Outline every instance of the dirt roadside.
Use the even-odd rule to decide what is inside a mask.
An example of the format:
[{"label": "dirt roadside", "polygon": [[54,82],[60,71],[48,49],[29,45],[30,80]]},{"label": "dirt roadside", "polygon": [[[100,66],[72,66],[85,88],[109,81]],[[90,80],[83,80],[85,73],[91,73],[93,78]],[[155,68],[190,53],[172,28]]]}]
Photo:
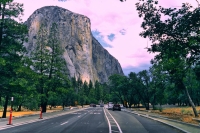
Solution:
[{"label": "dirt roadside", "polygon": [[150,109],[149,111],[145,110],[145,108],[133,108],[132,110],[138,111],[151,112],[151,113],[160,115],[167,118],[176,120],[192,124],[199,125],[200,121],[200,106],[196,107],[196,109],[199,115],[198,119],[197,117],[196,119],[193,113],[193,111],[191,107],[178,107],[166,108],[155,110]]},{"label": "dirt roadside", "polygon": [[[25,109],[22,109],[22,111],[12,111],[12,117],[14,118],[15,117],[19,117],[29,115],[33,115],[38,114],[39,116],[41,111],[40,110],[34,111],[29,110]],[[53,108],[50,110],[51,109],[47,108],[47,113],[58,111],[61,111],[62,109],[62,107],[61,107],[57,106],[59,107]],[[8,108],[6,115],[7,118],[11,117],[10,116],[10,109]],[[1,110],[0,112],[0,116],[2,116],[3,112]]]},{"label": "dirt roadside", "polygon": [[[22,111],[12,111],[12,116],[13,118],[16,117],[20,117],[25,116],[28,115],[26,116],[31,115],[36,115],[36,114],[40,115],[41,111],[40,110],[34,111],[29,110],[25,109],[22,109]],[[47,108],[47,112],[46,110],[47,113],[58,111],[62,111],[63,110],[62,106],[57,106],[56,108],[52,108],[52,109]],[[80,108],[82,108],[82,106],[78,106],[74,107],[68,106],[70,107],[65,107],[65,109]],[[9,107],[6,114],[6,118],[9,118],[10,116],[10,111]],[[0,120],[1,118],[1,117],[3,113],[3,111],[0,111]],[[90,105],[84,105],[84,107],[88,107]]]}]

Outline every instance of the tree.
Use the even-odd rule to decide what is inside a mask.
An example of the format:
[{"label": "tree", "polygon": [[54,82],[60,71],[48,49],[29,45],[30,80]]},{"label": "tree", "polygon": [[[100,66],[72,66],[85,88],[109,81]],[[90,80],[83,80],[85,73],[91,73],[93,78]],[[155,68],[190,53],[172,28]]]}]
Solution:
[{"label": "tree", "polygon": [[32,66],[33,70],[37,73],[38,79],[37,90],[38,92],[41,96],[41,102],[42,112],[46,112],[47,98],[47,86],[45,84],[48,78],[48,73],[50,61],[50,58],[49,49],[47,49],[47,44],[48,38],[47,29],[45,29],[44,25],[41,25],[38,33],[37,36],[36,48],[32,51],[31,56],[32,62],[33,60],[33,64]]},{"label": "tree", "polygon": [[68,76],[67,71],[66,63],[63,57],[63,51],[59,39],[59,31],[55,22],[51,26],[49,33],[45,25],[41,25],[37,37],[37,44],[35,50],[31,53],[32,57],[31,58],[33,62],[33,67],[34,71],[38,74],[38,84],[37,89],[38,91],[41,95],[41,102],[42,112],[46,112],[46,108],[48,101],[48,97],[49,91],[55,92],[57,87],[58,88],[64,86],[62,85],[69,82],[67,76]]},{"label": "tree", "polygon": [[146,108],[146,110],[149,110],[149,105],[151,96],[150,92],[151,90],[150,83],[151,85],[151,80],[150,73],[146,70],[142,70],[144,71],[140,71],[137,75],[138,75],[138,81],[140,84],[140,89],[138,90],[138,94],[139,94],[142,100],[144,105]]},{"label": "tree", "polygon": [[[199,28],[200,24],[199,15],[200,8],[198,8],[191,10],[192,6],[187,3],[182,5],[181,9],[171,8],[164,8],[161,6],[158,7],[158,1],[150,0],[147,0],[136,3],[137,10],[139,15],[139,17],[143,17],[143,21],[141,26],[144,30],[139,35],[145,38],[148,37],[152,42],[151,48],[147,48],[149,52],[158,53],[155,57],[155,62],[163,63],[164,67],[164,71],[168,73],[178,88],[182,88],[186,92],[189,102],[192,107],[195,117],[198,117],[198,114],[189,93],[187,88],[184,83],[183,80],[186,76],[187,71],[191,68],[192,65],[196,63],[199,59],[200,47],[199,43],[200,41],[200,36],[199,38],[200,30]],[[162,16],[166,16],[166,19],[162,18]],[[166,62],[169,61],[169,63]]]},{"label": "tree", "polygon": [[66,78],[64,75],[68,75],[67,73],[67,69],[66,62],[63,57],[64,50],[62,48],[60,44],[59,37],[59,31],[56,23],[53,23],[51,27],[50,32],[48,39],[47,46],[49,50],[49,61],[48,68],[49,68],[47,72],[48,72],[48,82],[49,80],[48,88],[51,90],[53,90],[53,88],[56,88],[55,80],[61,78],[61,77]]},{"label": "tree", "polygon": [[127,91],[127,89],[125,85],[127,78],[126,76],[119,75],[117,74],[113,74],[115,75],[111,75],[109,78],[109,85],[111,88],[111,93],[114,93],[114,96],[118,97],[119,101],[122,103],[124,103],[125,99],[124,94],[123,92]]},{"label": "tree", "polygon": [[19,90],[16,88],[14,88],[15,84],[14,83],[17,79],[17,72],[16,72],[22,65],[21,60],[25,51],[23,44],[26,39],[26,36],[28,31],[26,26],[25,26],[20,22],[15,21],[18,17],[20,20],[20,17],[23,13],[23,4],[18,4],[20,3],[13,2],[13,0],[3,0],[5,1],[0,1],[0,11],[1,15],[0,22],[0,76],[1,74],[0,79],[2,81],[0,84],[1,96],[5,97],[4,111],[2,117],[4,118],[6,117],[6,113],[8,102],[8,100],[11,96],[13,92]]},{"label": "tree", "polygon": [[151,97],[150,101],[153,107],[153,109],[155,109],[155,105],[158,104],[163,105],[161,104],[165,103],[167,98],[165,97],[165,93],[162,92],[165,92],[167,84],[168,84],[172,85],[171,84],[168,80],[169,79],[167,75],[166,76],[162,70],[162,65],[156,64],[155,64],[151,67],[150,67],[149,71],[151,74],[152,79],[151,84],[151,89],[150,91]]},{"label": "tree", "polygon": [[75,77],[72,77],[71,79],[72,87],[73,87],[76,94],[78,94],[77,82]]},{"label": "tree", "polygon": [[130,87],[131,95],[130,95],[132,103],[134,104],[134,106],[138,105],[138,107],[140,103],[142,98],[141,99],[140,91],[141,87],[141,83],[139,81],[137,74],[133,72],[129,72],[131,73],[128,75]]}]

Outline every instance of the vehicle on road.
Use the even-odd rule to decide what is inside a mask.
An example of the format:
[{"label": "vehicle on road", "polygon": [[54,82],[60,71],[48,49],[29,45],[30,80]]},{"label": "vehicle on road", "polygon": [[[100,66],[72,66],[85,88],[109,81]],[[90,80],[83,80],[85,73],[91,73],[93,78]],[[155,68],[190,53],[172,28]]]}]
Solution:
[{"label": "vehicle on road", "polygon": [[113,110],[117,110],[121,111],[121,106],[118,104],[114,104],[112,110],[115,111]]},{"label": "vehicle on road", "polygon": [[90,106],[91,107],[96,107],[96,104],[91,103]]},{"label": "vehicle on road", "polygon": [[108,110],[112,110],[114,104],[112,103],[114,102],[108,102]]},{"label": "vehicle on road", "polygon": [[102,103],[101,102],[100,107],[104,107],[104,104]]}]

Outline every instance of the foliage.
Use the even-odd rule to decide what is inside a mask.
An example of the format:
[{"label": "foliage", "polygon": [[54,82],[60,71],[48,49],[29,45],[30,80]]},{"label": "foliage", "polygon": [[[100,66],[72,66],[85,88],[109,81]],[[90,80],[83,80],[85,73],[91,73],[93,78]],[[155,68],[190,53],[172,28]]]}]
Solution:
[{"label": "foliage", "polygon": [[17,22],[16,19],[20,19],[20,17],[23,13],[23,4],[18,4],[20,3],[13,2],[13,0],[3,0],[5,1],[0,1],[0,10],[1,14],[0,23],[0,76],[1,83],[0,86],[1,93],[1,97],[5,97],[4,111],[2,117],[5,118],[6,116],[6,112],[7,108],[8,100],[11,97],[12,93],[16,93],[20,92],[20,88],[23,87],[23,82],[27,82],[23,79],[24,78],[18,79],[19,74],[18,70],[23,69],[23,65],[22,60],[24,53],[26,52],[24,47],[23,44],[26,39],[27,31],[28,33],[27,27],[20,22]]},{"label": "foliage", "polygon": [[[199,13],[200,9],[198,8],[191,10],[192,6],[187,3],[183,3],[181,9],[171,8],[165,8],[161,6],[158,6],[158,1],[150,0],[146,0],[136,3],[136,5],[139,17],[142,17],[143,19],[141,26],[144,30],[139,35],[145,38],[148,37],[152,42],[151,48],[147,48],[149,52],[157,53],[152,63],[156,63],[163,66],[163,70],[169,75],[171,79],[180,90],[185,90],[189,101],[193,109],[195,116],[198,117],[197,111],[188,91],[188,89],[183,82],[187,72],[191,69],[192,65],[198,62],[199,58],[199,38],[200,31],[199,30]],[[166,19],[162,17],[164,15]]]}]

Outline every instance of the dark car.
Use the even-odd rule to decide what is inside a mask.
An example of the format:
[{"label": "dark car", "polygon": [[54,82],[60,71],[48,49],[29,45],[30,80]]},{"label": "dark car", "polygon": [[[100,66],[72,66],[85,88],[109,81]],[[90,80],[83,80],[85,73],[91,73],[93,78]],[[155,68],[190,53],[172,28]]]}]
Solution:
[{"label": "dark car", "polygon": [[118,104],[114,104],[113,107],[113,111],[116,110],[122,111],[121,110],[121,106]]},{"label": "dark car", "polygon": [[92,104],[94,103],[90,104],[90,107],[96,107],[96,104]]}]

